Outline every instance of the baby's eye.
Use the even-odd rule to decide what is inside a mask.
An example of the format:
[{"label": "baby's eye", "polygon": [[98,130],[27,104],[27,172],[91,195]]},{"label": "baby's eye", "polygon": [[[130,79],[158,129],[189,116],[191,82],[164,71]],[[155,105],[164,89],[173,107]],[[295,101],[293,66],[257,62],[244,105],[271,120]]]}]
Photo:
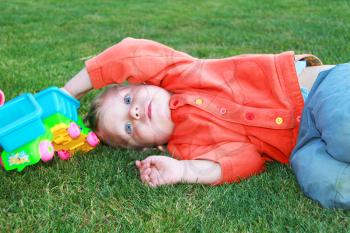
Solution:
[{"label": "baby's eye", "polygon": [[133,131],[133,127],[131,122],[127,122],[125,125],[125,130],[127,134],[131,135]]},{"label": "baby's eye", "polygon": [[125,95],[124,99],[124,103],[128,105],[131,104],[132,99],[130,95]]}]

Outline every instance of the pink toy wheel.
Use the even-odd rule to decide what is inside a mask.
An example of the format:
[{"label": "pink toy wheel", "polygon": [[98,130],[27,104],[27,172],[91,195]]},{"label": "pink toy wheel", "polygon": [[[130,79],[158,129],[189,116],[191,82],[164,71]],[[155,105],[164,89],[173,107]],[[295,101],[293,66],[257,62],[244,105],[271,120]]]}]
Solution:
[{"label": "pink toy wheel", "polygon": [[54,154],[54,149],[53,144],[49,141],[47,140],[43,140],[45,141],[40,142],[39,147],[39,151],[41,158],[41,159],[43,162],[47,162],[51,160],[53,158]]},{"label": "pink toy wheel", "polygon": [[68,132],[71,138],[75,139],[79,137],[81,132],[79,127],[76,123],[72,122],[69,127],[68,130]]},{"label": "pink toy wheel", "polygon": [[5,96],[2,90],[0,90],[0,106],[4,104],[5,102]]},{"label": "pink toy wheel", "polygon": [[89,132],[87,137],[86,140],[90,146],[95,147],[96,147],[99,143],[100,142],[98,138],[94,132]]},{"label": "pink toy wheel", "polygon": [[61,160],[68,160],[71,156],[72,155],[68,152],[70,151],[63,150],[61,150],[57,152],[57,154]]}]

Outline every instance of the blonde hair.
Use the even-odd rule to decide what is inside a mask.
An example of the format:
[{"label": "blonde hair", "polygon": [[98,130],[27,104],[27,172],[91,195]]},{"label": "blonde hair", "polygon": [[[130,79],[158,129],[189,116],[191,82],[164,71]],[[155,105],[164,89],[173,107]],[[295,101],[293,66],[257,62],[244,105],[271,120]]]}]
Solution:
[{"label": "blonde hair", "polygon": [[99,130],[99,125],[101,117],[102,109],[102,107],[104,103],[106,98],[112,93],[118,92],[121,88],[127,86],[125,85],[111,85],[98,94],[93,100],[91,104],[90,109],[84,120],[94,132],[98,132]]}]

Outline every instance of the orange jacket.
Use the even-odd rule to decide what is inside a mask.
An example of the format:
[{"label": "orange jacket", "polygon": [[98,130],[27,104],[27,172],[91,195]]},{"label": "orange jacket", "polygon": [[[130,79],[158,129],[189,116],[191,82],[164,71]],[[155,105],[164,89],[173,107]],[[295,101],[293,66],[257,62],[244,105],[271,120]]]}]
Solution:
[{"label": "orange jacket", "polygon": [[[243,178],[262,172],[266,160],[276,160],[282,163],[287,163],[291,152],[296,142],[297,135],[304,102],[301,94],[294,63],[295,57],[293,52],[286,52],[275,55],[244,55],[221,59],[198,59],[153,41],[138,39],[127,38],[86,62],[86,66],[94,88],[99,88],[114,83],[121,83],[127,80],[130,84],[145,83],[159,86],[173,93],[169,105],[175,127],[172,135],[168,143],[168,149],[173,157],[184,160],[195,159],[211,160],[220,164],[222,169],[222,176],[218,183],[238,181]],[[298,59],[306,57],[301,55]]]}]

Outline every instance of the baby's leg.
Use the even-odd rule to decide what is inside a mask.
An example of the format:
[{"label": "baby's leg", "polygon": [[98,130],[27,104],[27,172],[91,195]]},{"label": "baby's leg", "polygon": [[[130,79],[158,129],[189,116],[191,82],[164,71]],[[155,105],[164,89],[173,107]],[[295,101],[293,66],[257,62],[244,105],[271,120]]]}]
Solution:
[{"label": "baby's leg", "polygon": [[310,92],[306,101],[299,132],[298,142],[293,152],[290,160],[292,168],[303,191],[306,195],[319,202],[325,207],[334,208],[343,208],[350,209],[350,163],[348,163],[350,156],[350,113],[350,65],[341,65],[331,70],[321,73],[315,84]]},{"label": "baby's leg", "polygon": [[312,112],[312,114],[315,119],[316,127],[319,131],[322,139],[325,143],[325,149],[331,156],[340,161],[345,162],[350,162],[350,64],[342,64],[344,65],[339,65],[326,73],[321,73],[324,77],[321,82],[317,82],[311,93],[309,94],[310,102],[308,105]]},{"label": "baby's leg", "polygon": [[324,207],[331,208],[337,208],[350,209],[350,167],[348,163],[338,161],[328,154],[325,149],[326,147],[324,141],[319,138],[313,138],[301,147],[294,151],[291,161],[291,165],[295,173],[302,190],[305,194],[314,200],[320,202]]}]

